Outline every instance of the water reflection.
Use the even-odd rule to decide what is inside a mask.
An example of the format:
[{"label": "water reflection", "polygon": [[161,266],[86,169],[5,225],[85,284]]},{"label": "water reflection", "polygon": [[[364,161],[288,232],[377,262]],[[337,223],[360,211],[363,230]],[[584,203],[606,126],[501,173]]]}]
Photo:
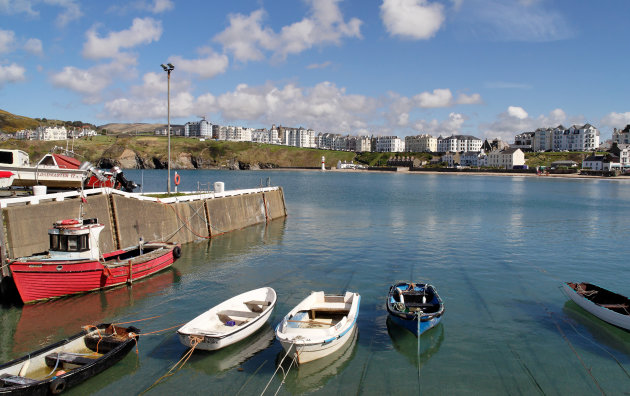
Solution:
[{"label": "water reflection", "polygon": [[24,305],[13,337],[13,354],[18,355],[36,349],[68,335],[80,331],[82,326],[99,323],[108,318],[117,316],[121,311],[126,310],[137,302],[168,287],[179,280],[180,274],[176,268],[171,267],[155,275],[137,282],[130,286],[125,285],[117,288],[35,304]]},{"label": "water reflection", "polygon": [[270,347],[274,340],[275,336],[274,330],[269,323],[265,323],[259,330],[244,340],[237,343],[216,351],[211,351],[195,350],[188,362],[189,366],[188,369],[201,372],[212,375],[222,372],[241,365],[250,359],[258,353]]},{"label": "water reflection", "polygon": [[[285,371],[289,370],[285,383],[286,389],[293,394],[300,394],[315,391],[325,386],[329,380],[336,376],[340,375],[347,367],[355,354],[359,330],[355,327],[352,337],[346,344],[332,354],[316,360],[300,365],[296,367],[295,364],[289,368],[290,364],[290,359],[285,359],[282,365]],[[282,351],[277,354],[276,364],[280,364],[286,353]],[[282,376],[283,370],[279,370],[279,375]]]},{"label": "water reflection", "polygon": [[403,327],[396,324],[387,316],[387,329],[395,349],[407,359],[413,366],[418,367],[424,365],[439,349],[444,339],[444,334],[443,325],[440,323],[433,329],[423,334],[420,338],[420,360],[418,357],[418,338]]},{"label": "water reflection", "polygon": [[572,341],[580,344],[583,348],[591,350],[594,353],[600,354],[606,358],[610,358],[609,351],[617,352],[616,357],[622,358],[622,362],[626,363],[630,362],[630,333],[602,321],[584,310],[572,301],[567,301],[563,307],[563,313],[571,320],[566,322],[572,327],[574,331],[567,331],[567,334],[576,334],[583,337],[582,340],[578,339]]}]

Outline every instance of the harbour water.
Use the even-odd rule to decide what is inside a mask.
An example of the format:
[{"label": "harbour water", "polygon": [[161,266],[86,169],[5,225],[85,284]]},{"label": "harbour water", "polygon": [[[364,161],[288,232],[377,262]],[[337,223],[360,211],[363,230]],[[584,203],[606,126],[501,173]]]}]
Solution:
[{"label": "harbour water", "polygon": [[[4,361],[81,330],[80,326],[97,322],[122,322],[151,318],[134,324],[145,333],[175,327],[165,332],[141,336],[137,353],[131,352],[121,363],[67,393],[72,394],[139,394],[164,374],[186,353],[174,329],[217,303],[243,291],[264,286],[274,287],[279,299],[268,326],[247,341],[214,353],[196,351],[181,369],[150,390],[149,394],[197,394],[240,395],[260,394],[269,383],[266,394],[301,394],[493,394],[626,394],[630,389],[630,335],[585,313],[563,295],[560,286],[563,281],[588,281],[627,295],[630,222],[630,181],[514,177],[295,171],[178,171],[181,176],[180,190],[197,190],[197,182],[225,181],[226,190],[270,184],[283,186],[289,217],[183,246],[182,256],[171,269],[128,287],[24,307],[8,306],[0,307],[0,355]],[[362,296],[357,335],[348,347],[326,360],[290,369],[283,385],[281,374],[273,374],[284,352],[272,333],[282,316],[314,289],[328,292],[357,291]],[[447,307],[441,324],[418,339],[388,321],[384,301],[389,285],[397,280],[427,281],[435,285]],[[143,184],[144,191],[165,191],[166,171],[125,171],[127,177]]]}]

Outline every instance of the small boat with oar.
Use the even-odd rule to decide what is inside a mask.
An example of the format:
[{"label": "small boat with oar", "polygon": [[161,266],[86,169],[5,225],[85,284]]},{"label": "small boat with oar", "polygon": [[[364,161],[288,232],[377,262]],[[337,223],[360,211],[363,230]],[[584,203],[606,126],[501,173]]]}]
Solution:
[{"label": "small boat with oar", "polygon": [[240,294],[217,305],[188,322],[177,331],[181,342],[188,347],[193,347],[204,350],[217,350],[242,340],[253,334],[264,325],[270,316],[275,306],[277,298],[275,290],[269,287],[264,287]]},{"label": "small boat with oar", "polygon": [[582,308],[600,319],[613,325],[622,328],[626,330],[630,330],[630,300],[626,297],[590,283],[567,282],[563,285],[563,289],[569,298]]},{"label": "small boat with oar", "polygon": [[349,292],[339,295],[326,294],[322,291],[313,292],[288,313],[276,327],[276,337],[281,343],[289,358],[294,359],[300,364],[315,360],[331,354],[339,349],[352,338],[353,330],[355,329],[359,311],[361,296],[357,293]]},{"label": "small boat with oar", "polygon": [[387,309],[391,319],[397,324],[403,326],[417,336],[421,335],[428,330],[436,326],[441,320],[444,310],[444,305],[434,286],[429,284],[408,282],[398,282],[390,287],[387,298]]},{"label": "small boat with oar", "polygon": [[86,326],[83,331],[73,336],[14,360],[0,366],[0,394],[17,395],[40,395],[57,394],[98,374],[122,360],[137,343],[140,331],[134,327],[121,327],[110,324],[102,324],[97,326]]},{"label": "small boat with oar", "polygon": [[135,281],[151,275],[169,267],[181,254],[181,244],[169,242],[140,243],[134,246],[118,250],[100,255],[99,236],[104,227],[96,218],[80,219],[57,220],[48,231],[50,244],[50,250],[43,254],[15,259],[8,264],[22,301],[26,303],[112,287]]}]

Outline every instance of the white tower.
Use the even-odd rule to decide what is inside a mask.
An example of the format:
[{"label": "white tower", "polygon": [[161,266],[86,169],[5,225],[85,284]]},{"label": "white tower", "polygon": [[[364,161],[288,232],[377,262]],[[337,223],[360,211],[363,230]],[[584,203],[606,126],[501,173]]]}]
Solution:
[{"label": "white tower", "polygon": [[321,170],[325,170],[325,158],[326,157],[322,156],[321,165]]}]

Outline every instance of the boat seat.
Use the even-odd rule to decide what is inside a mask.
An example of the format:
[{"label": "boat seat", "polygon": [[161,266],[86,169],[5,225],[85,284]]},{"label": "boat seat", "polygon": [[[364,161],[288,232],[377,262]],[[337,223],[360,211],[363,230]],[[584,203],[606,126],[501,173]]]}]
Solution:
[{"label": "boat seat", "polygon": [[263,301],[254,300],[250,300],[252,301],[247,301],[243,303],[250,309],[255,312],[261,312],[265,309],[262,307],[265,307],[271,305],[271,302],[262,300]]},{"label": "boat seat", "polygon": [[45,356],[46,365],[50,367],[55,367],[58,361],[61,363],[77,365],[85,365],[93,362],[97,357],[92,358],[85,355],[67,352],[55,352]]},{"label": "boat seat", "polygon": [[[228,310],[224,310],[216,313],[217,315],[222,322],[226,324],[230,321],[232,321],[238,326],[242,324],[247,322],[251,318],[255,318],[259,316],[259,314],[254,312],[244,311]],[[235,318],[247,318],[244,320]]]},{"label": "boat seat", "polygon": [[4,385],[10,386],[21,385],[27,385],[32,384],[38,382],[38,380],[31,379],[26,377],[16,376],[8,374],[4,374],[0,375],[0,382]]},{"label": "boat seat", "polygon": [[628,304],[623,304],[623,303],[621,304],[596,304],[598,305],[605,308],[614,309],[626,309],[629,307]]},{"label": "boat seat", "polygon": [[407,302],[404,304],[408,307],[419,308],[425,308],[434,307],[435,305],[436,304],[428,303],[419,303],[411,302]]},{"label": "boat seat", "polygon": [[232,317],[255,318],[259,316],[259,314],[254,312],[246,311],[228,310],[224,310],[217,313]]}]

